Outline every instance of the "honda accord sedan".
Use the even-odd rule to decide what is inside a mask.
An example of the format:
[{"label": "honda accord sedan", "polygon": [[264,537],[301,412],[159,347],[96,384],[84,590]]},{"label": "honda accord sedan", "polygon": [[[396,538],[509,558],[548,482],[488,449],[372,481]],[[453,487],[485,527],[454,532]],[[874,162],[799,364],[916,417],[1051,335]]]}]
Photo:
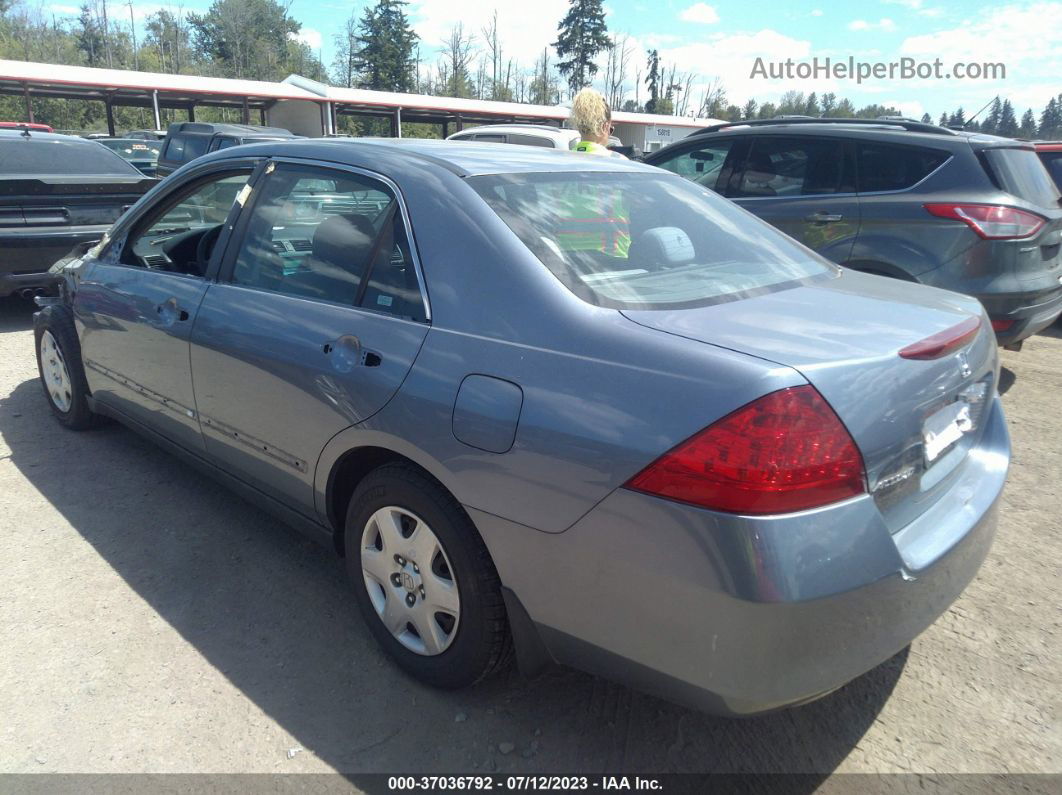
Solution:
[{"label": "honda accord sedan", "polygon": [[649,166],[534,148],[420,141],[296,140],[237,146],[196,160],[151,190],[87,253],[56,268],[60,298],[42,299],[34,330],[43,391],[61,425],[84,430],[103,417],[117,418],[284,517],[343,556],[356,601],[373,636],[398,665],[425,683],[450,688],[470,685],[515,659],[527,673],[558,663],[592,671],[709,711],[747,715],[814,700],[904,649],[956,599],[978,570],[990,546],[1009,459],[1009,441],[997,393],[998,361],[991,323],[975,298],[841,269],[708,189]]}]

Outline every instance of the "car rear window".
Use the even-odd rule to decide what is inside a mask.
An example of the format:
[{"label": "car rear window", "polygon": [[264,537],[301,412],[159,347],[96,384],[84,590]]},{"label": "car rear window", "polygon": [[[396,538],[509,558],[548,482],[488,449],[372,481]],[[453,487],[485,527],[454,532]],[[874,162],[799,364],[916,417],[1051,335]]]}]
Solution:
[{"label": "car rear window", "polygon": [[858,147],[858,180],[860,192],[879,192],[903,190],[912,187],[942,165],[950,157],[949,153],[931,149],[905,146],[893,146],[875,143],[860,143]]},{"label": "car rear window", "polygon": [[1039,156],[1045,167],[1059,189],[1062,190],[1062,151],[1057,152],[1040,152]]},{"label": "car rear window", "polygon": [[33,176],[140,175],[138,171],[125,160],[108,149],[93,142],[72,137],[68,140],[56,139],[31,139],[21,138],[0,140],[0,176]]},{"label": "car rear window", "polygon": [[198,135],[174,135],[170,139],[165,149],[164,160],[173,161],[184,163],[201,156],[206,153],[210,139],[206,136]]},{"label": "car rear window", "polygon": [[1040,206],[1049,207],[1057,207],[1060,196],[1059,189],[1050,178],[1043,164],[1035,152],[1030,149],[1008,148],[994,148],[983,151],[991,175],[1002,190]]},{"label": "car rear window", "polygon": [[592,305],[632,309],[678,308],[734,299],[838,273],[835,267],[777,230],[709,190],[675,176],[662,174],[563,172],[468,177],[468,182],[542,263],[571,291]]}]

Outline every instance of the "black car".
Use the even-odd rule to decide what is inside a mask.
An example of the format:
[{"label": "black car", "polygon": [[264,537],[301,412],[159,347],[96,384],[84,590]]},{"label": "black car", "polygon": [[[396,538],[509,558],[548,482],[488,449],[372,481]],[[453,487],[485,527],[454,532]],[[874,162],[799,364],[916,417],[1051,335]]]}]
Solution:
[{"label": "black car", "polygon": [[146,177],[123,158],[94,141],[71,136],[27,131],[0,130],[0,297],[19,291],[29,295],[44,289],[50,282],[46,272],[59,259],[77,245],[99,240],[115,220],[157,181]]},{"label": "black car", "polygon": [[727,197],[838,264],[857,270],[954,290],[979,297],[989,313],[1000,344],[1014,346],[1054,321],[1062,311],[1060,244],[1062,240],[1062,212],[1058,191],[1029,143],[904,120],[871,120],[799,118],[727,123],[705,128],[677,143],[646,156],[646,162],[674,172]]},{"label": "black car", "polygon": [[157,173],[161,178],[168,175],[190,161],[207,153],[250,142],[286,140],[299,137],[284,129],[238,124],[186,122],[170,125],[157,166]]}]

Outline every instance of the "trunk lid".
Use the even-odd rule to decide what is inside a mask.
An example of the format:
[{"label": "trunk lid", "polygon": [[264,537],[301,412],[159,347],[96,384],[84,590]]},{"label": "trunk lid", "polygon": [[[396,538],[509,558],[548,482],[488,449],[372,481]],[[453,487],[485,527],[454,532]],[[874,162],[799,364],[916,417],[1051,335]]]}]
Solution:
[{"label": "trunk lid", "polygon": [[0,225],[7,227],[63,227],[90,226],[111,224],[144,193],[156,184],[157,180],[137,175],[124,176],[27,177],[0,178]]},{"label": "trunk lid", "polygon": [[[846,270],[835,279],[693,309],[661,310],[621,310],[629,320],[653,329],[753,355],[797,370],[824,396],[847,427],[863,455],[869,488],[891,530],[896,532],[929,507],[946,490],[952,474],[981,436],[982,416],[994,396],[999,367],[994,335],[978,301],[964,295]],[[971,319],[980,318],[980,329],[968,344],[936,359],[914,360],[899,357],[902,349]],[[940,423],[954,414],[958,404],[969,404],[969,425],[961,437],[940,449]]]}]

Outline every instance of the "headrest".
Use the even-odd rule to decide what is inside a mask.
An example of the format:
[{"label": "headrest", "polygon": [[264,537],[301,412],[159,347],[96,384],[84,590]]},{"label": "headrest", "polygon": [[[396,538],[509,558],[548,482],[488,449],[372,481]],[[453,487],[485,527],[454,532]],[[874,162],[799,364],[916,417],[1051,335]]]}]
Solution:
[{"label": "headrest", "polygon": [[696,254],[692,241],[683,229],[676,227],[655,227],[645,231],[632,242],[632,259],[635,255],[643,262],[671,267],[692,262],[695,258]]},{"label": "headrest", "polygon": [[333,216],[322,222],[315,231],[312,241],[312,255],[316,258],[351,271],[361,271],[371,250],[376,233],[370,221],[364,216],[355,214]]}]

